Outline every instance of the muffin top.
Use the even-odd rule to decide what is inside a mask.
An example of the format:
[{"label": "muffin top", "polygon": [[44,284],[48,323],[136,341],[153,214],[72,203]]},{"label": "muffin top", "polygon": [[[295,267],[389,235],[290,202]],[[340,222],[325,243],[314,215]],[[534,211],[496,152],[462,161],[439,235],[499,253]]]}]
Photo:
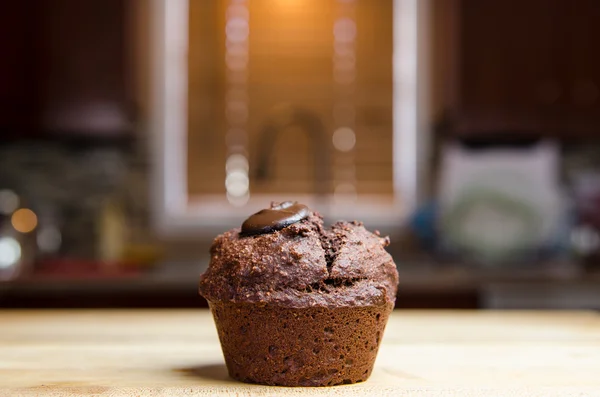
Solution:
[{"label": "muffin top", "polygon": [[242,228],[236,228],[216,237],[211,247],[211,259],[208,269],[200,278],[199,293],[209,301],[218,302],[239,302],[272,304],[287,307],[332,306],[366,306],[393,303],[397,292],[398,275],[395,263],[384,247],[389,244],[389,238],[380,238],[378,232],[372,233],[366,230],[360,222],[337,222],[328,228],[324,227],[322,216],[301,205],[293,203],[272,203],[270,209],[264,210],[247,219]]}]

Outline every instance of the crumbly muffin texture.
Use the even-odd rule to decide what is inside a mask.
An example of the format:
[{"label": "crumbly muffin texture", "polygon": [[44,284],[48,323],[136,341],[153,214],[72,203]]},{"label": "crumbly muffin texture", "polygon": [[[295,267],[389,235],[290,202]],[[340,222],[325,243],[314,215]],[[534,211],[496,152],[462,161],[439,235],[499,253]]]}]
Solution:
[{"label": "crumbly muffin texture", "polygon": [[308,217],[282,229],[269,233],[251,236],[242,236],[238,227],[215,238],[211,250],[211,260],[208,270],[201,276],[199,291],[209,302],[252,303],[261,303],[288,308],[377,306],[393,304],[397,292],[398,274],[392,258],[384,248],[389,244],[389,239],[367,231],[360,222],[337,222],[327,229],[323,223],[323,219],[317,212],[311,212]]},{"label": "crumbly muffin texture", "polygon": [[216,321],[217,329],[230,376],[244,382],[283,386],[331,386],[365,381],[371,374],[392,305],[331,308],[313,307],[293,309],[242,303],[210,303]]}]

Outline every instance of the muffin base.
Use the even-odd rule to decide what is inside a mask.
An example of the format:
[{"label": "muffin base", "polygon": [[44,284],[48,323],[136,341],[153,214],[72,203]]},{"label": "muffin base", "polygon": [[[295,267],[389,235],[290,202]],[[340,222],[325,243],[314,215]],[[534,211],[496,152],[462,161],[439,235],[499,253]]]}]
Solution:
[{"label": "muffin base", "polygon": [[393,308],[392,304],[379,306],[330,308],[326,307],[289,308],[243,303],[218,303],[210,302],[229,375],[242,382],[284,386],[329,386],[361,382],[370,377],[389,314]]}]

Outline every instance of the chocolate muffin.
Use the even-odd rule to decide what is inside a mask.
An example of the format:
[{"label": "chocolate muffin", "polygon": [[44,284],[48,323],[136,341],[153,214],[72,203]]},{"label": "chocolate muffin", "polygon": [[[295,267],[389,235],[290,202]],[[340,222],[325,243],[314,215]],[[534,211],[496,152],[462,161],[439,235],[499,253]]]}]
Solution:
[{"label": "chocolate muffin", "polygon": [[211,247],[211,261],[207,270],[200,278],[199,293],[208,300],[214,318],[230,377],[244,382],[288,386],[326,386],[362,382],[370,376],[388,317],[394,305],[398,281],[396,266],[384,247],[389,244],[389,239],[367,231],[360,222],[339,222],[326,229],[320,215],[297,203],[286,202],[279,204],[275,203],[247,219],[242,226],[218,236]]}]

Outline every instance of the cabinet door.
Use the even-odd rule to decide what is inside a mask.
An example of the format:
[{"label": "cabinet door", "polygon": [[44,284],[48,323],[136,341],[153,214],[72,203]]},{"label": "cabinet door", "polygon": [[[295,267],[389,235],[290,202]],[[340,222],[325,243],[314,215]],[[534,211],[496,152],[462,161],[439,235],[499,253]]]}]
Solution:
[{"label": "cabinet door", "polygon": [[41,59],[39,70],[41,78],[41,92],[43,128],[49,131],[71,134],[119,134],[128,128],[126,77],[125,36],[125,14],[126,0],[55,0],[46,2],[39,2],[42,17],[40,41],[41,45]]},{"label": "cabinet door", "polygon": [[461,84],[460,107],[468,109],[495,109],[495,110],[540,108],[555,103],[563,93],[560,81],[561,64],[556,62],[556,53],[563,44],[564,36],[563,27],[558,23],[565,3],[559,0],[504,0],[500,1],[484,0],[461,0],[460,22],[461,26],[460,39],[461,63],[459,69]]},{"label": "cabinet door", "polygon": [[569,52],[565,54],[569,61],[569,65],[566,82],[568,89],[568,103],[575,113],[585,120],[591,117],[596,120],[600,119],[600,0],[578,0],[569,2],[569,12],[566,20],[569,32]]},{"label": "cabinet door", "polygon": [[0,4],[0,52],[1,56],[0,67],[0,138],[23,136],[31,132],[35,124],[33,115],[35,104],[35,74],[33,69],[34,61],[33,31],[34,27],[33,21],[35,14],[31,12],[26,1],[10,1]]}]

